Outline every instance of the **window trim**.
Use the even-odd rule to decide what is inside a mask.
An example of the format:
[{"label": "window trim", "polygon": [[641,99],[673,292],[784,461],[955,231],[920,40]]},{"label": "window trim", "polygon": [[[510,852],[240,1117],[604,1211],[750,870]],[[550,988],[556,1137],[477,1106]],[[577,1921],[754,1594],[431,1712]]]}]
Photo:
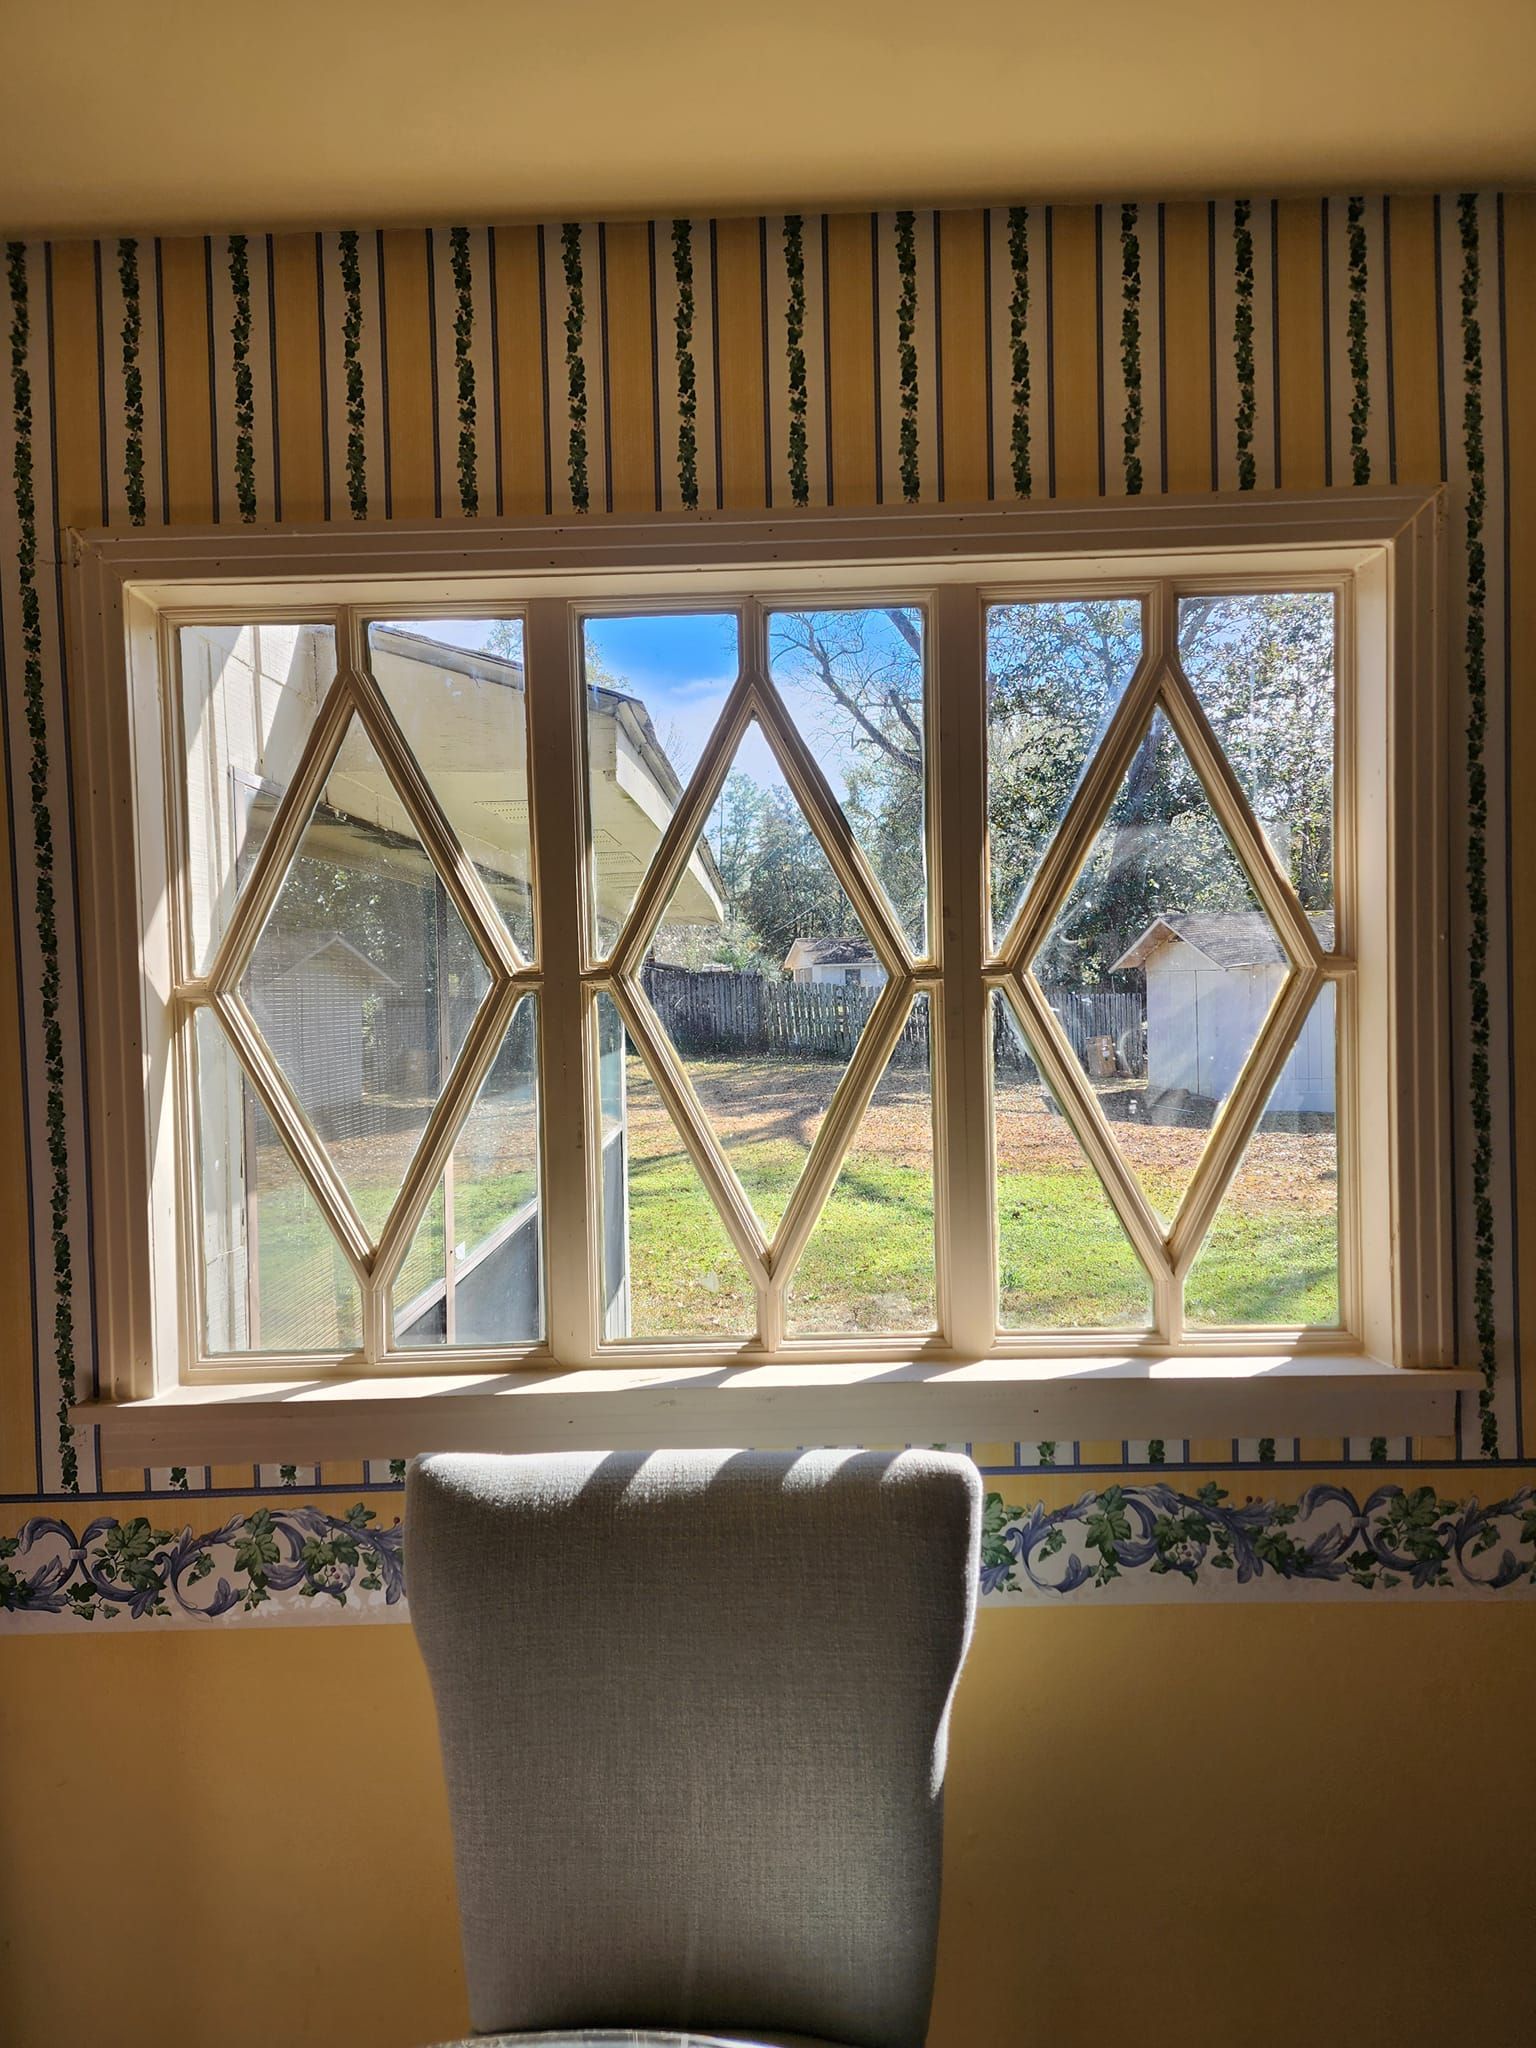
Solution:
[{"label": "window trim", "polygon": [[[1068,1434],[1202,1434],[1204,1414],[1245,1401],[1243,1434],[1292,1432],[1304,1410],[1369,1394],[1372,1433],[1413,1407],[1413,1429],[1443,1428],[1455,1390],[1476,1376],[1443,1370],[1454,1355],[1449,1234],[1448,812],[1440,496],[1369,488],[1345,494],[1166,499],[1139,505],[811,514],[774,522],[722,515],[590,518],[561,526],[505,523],[68,536],[82,812],[92,818],[81,867],[88,993],[87,1025],[103,1402],[80,1409],[126,1449],[173,1425],[207,1427],[209,1403],[237,1401],[248,1434],[293,1455],[294,1402],[330,1394],[355,1456],[362,1403],[390,1416],[390,1453],[413,1447],[407,1417],[436,1395],[497,1399],[475,1366],[570,1396],[592,1443],[615,1442],[617,1388],[651,1386],[649,1441],[680,1440],[688,1407],[731,1385],[791,1374],[774,1398],[795,1441],[816,1434],[816,1388],[835,1401],[879,1368],[889,1435],[915,1386],[927,1437],[1031,1437],[1024,1410],[1048,1386],[1050,1406],[1084,1407]],[[412,611],[524,609],[528,668],[549,667],[578,581],[601,579],[603,602],[633,610],[637,582],[672,575],[672,609],[731,587],[803,591],[821,604],[883,583],[929,594],[930,722],[986,715],[943,677],[983,674],[976,584],[1036,597],[1091,577],[1104,590],[1165,575],[1204,588],[1345,577],[1359,593],[1360,688],[1387,692],[1339,743],[1358,746],[1356,775],[1338,775],[1341,804],[1365,781],[1384,794],[1383,829],[1359,835],[1361,1004],[1340,1003],[1340,1027],[1389,1044],[1385,1071],[1348,1116],[1364,1155],[1391,1160],[1385,1193],[1347,1234],[1340,1267],[1360,1276],[1357,1345],[1323,1333],[1192,1336],[1163,1340],[995,1338],[992,1281],[987,1185],[974,1163],[992,1147],[974,1112],[987,1096],[963,1063],[983,1059],[978,1015],[998,974],[939,987],[943,950],[985,959],[985,767],[980,747],[938,747],[927,822],[937,874],[976,874],[978,887],[946,892],[931,965],[903,963],[904,994],[886,984],[893,1016],[923,986],[935,1004],[934,1088],[952,1098],[935,1197],[952,1205],[939,1241],[941,1317],[949,1300],[949,1345],[871,1338],[840,1346],[789,1341],[768,1367],[761,1351],[697,1343],[603,1346],[590,1325],[594,1288],[555,1284],[565,1259],[548,1264],[547,1345],[521,1354],[413,1354],[344,1384],[299,1358],[280,1376],[267,1358],[177,1377],[187,1303],[167,1285],[186,1173],[162,1113],[170,1070],[146,1020],[168,993],[167,876],[141,823],[161,815],[169,771],[157,718],[167,610],[207,610],[200,597],[314,613],[314,597]],[[530,741],[530,802],[544,929],[578,946],[587,924],[586,887],[568,904],[544,849],[585,831],[578,691],[541,695]],[[546,1220],[573,1168],[550,1176],[550,1145],[580,1143],[596,1075],[564,1054],[591,1039],[546,1007],[566,982],[546,938],[537,965],[501,985],[508,1010],[522,981],[540,977],[545,1058]],[[593,1273],[596,1187],[582,1171],[581,1272]],[[1019,1406],[1008,1428],[967,1425],[984,1386],[986,1407]],[[1116,719],[1139,690],[1150,705],[1158,662],[1149,649]],[[600,977],[576,961],[578,1017]],[[1305,975],[1290,1005],[1298,1029],[1311,992]],[[1272,862],[1239,788],[1234,801]],[[552,1227],[576,1225],[571,1202]],[[1296,946],[1318,955],[1309,927]]]}]

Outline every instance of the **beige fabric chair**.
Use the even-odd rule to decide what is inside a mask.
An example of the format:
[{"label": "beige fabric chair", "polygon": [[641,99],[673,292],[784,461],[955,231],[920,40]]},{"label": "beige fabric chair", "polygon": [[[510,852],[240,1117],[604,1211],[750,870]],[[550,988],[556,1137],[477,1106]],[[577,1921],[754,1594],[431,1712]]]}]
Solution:
[{"label": "beige fabric chair", "polygon": [[434,1689],[447,1778],[472,2022],[481,2037],[606,2030],[611,2041],[693,2033],[761,2044],[792,2035],[857,2048],[919,2048],[927,2026],[938,1915],[942,1788],[949,1704],[972,1626],[979,1565],[980,1480],[963,1458],[916,1451],[431,1457],[414,1462],[407,1481],[406,1566],[412,1618]]}]

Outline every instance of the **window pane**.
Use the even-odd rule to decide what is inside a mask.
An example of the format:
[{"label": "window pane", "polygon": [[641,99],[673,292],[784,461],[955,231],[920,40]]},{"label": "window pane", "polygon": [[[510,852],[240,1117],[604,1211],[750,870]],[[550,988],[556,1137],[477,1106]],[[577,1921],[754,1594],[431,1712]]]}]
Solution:
[{"label": "window pane", "polygon": [[335,630],[328,625],[271,624],[182,626],[178,634],[186,771],[187,862],[186,869],[189,956],[198,975],[208,972],[232,909],[298,761],[336,671]]},{"label": "window pane", "polygon": [[1186,1319],[1194,1325],[1336,1325],[1339,1320],[1338,1153],[1336,1123],[1336,1017],[1334,988],[1330,983],[1321,990],[1298,1041],[1281,1072],[1215,1220],[1185,1282]]},{"label": "window pane", "polygon": [[536,999],[530,995],[518,1005],[491,1070],[478,1094],[393,1289],[395,1342],[405,1346],[486,1346],[536,1341],[543,1334],[542,1239],[539,1191]]},{"label": "window pane", "polygon": [[1129,597],[1092,600],[1018,603],[990,607],[987,617],[988,817],[993,944],[1000,947],[1091,756],[1136,669],[1142,646],[1140,601]]},{"label": "window pane", "polygon": [[1146,1328],[1152,1320],[1152,1284],[1078,1138],[1042,1078],[1027,1037],[1010,1000],[999,990],[993,992],[993,1065],[1000,1326],[1005,1330]]},{"label": "window pane", "polygon": [[325,1352],[354,1350],[361,1336],[360,1292],[353,1271],[239,1064],[212,1011],[198,1009],[195,1024],[198,1120],[200,1221],[204,1267],[205,1347],[210,1357],[264,1351]]},{"label": "window pane", "polygon": [[739,854],[733,842],[751,773],[736,765],[745,759],[778,764],[755,724],[746,732],[725,786],[727,802],[712,815],[693,862],[672,896],[642,971],[643,984],[768,1237],[777,1229],[834,1092],[887,976],[819,842],[783,779],[765,788],[760,782],[734,892],[735,910],[712,922],[698,923],[698,875],[723,874]]},{"label": "window pane", "polygon": [[629,1041],[612,999],[603,993],[597,1000],[602,1136],[604,1327],[608,1338],[666,1339],[711,1335],[733,1339],[751,1336],[756,1328],[755,1291],[713,1203],[637,1049]]},{"label": "window pane", "polygon": [[369,626],[371,670],[433,792],[500,911],[508,931],[525,959],[532,957],[534,944],[529,813],[526,695],[522,620],[441,619]]},{"label": "window pane", "polygon": [[[658,843],[738,675],[738,621],[733,613],[588,618],[583,625],[592,903],[599,952],[610,953]],[[699,903],[718,913],[718,877],[696,876]]]},{"label": "window pane", "polygon": [[[1336,730],[1334,597],[1328,591],[1183,598],[1178,611],[1181,663],[1254,812],[1308,911],[1329,912],[1334,903],[1334,789]],[[1332,924],[1318,921],[1324,945],[1332,946]]]},{"label": "window pane", "polygon": [[442,885],[376,752],[354,720],[241,983],[242,993],[307,1117],[330,1153],[369,1231],[377,1236],[489,981],[486,965]]},{"label": "window pane", "polygon": [[926,952],[927,900],[925,829],[926,739],[922,612],[914,607],[893,607],[776,613],[769,618],[770,674],[786,707],[809,746],[915,953]]},{"label": "window pane", "polygon": [[787,1287],[787,1327],[792,1334],[921,1333],[933,1330],[936,1316],[932,1099],[930,1073],[929,997],[919,992],[898,1044],[875,1090],[835,1184]]},{"label": "window pane", "polygon": [[1182,747],[1162,711],[1157,712],[1071,892],[1031,966],[1085,1071],[1101,1111],[1157,1214],[1169,1221],[1191,1177],[1217,1112],[1229,1094],[1289,971],[1286,957]]}]

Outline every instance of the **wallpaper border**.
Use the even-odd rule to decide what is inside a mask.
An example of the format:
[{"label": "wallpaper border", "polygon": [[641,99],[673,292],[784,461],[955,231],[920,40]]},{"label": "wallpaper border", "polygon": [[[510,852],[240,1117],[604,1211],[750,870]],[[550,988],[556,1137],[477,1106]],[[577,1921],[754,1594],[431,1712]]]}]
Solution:
[{"label": "wallpaper border", "polygon": [[[1166,1484],[1111,1485],[1058,1506],[1014,1504],[997,1490],[985,1494],[980,1591],[985,1605],[1046,1605],[1185,1599],[1531,1595],[1536,1589],[1536,1493],[1527,1485],[1490,1502],[1446,1496],[1433,1486],[1383,1485],[1362,1497],[1335,1483],[1308,1487],[1295,1502],[1236,1496],[1213,1480],[1192,1491]],[[359,1500],[339,1514],[312,1502],[250,1508],[202,1530],[156,1526],[170,1516],[99,1516],[79,1526],[52,1514],[30,1517],[15,1536],[0,1537],[0,1630],[72,1629],[98,1620],[213,1627],[249,1618],[269,1623],[327,1618],[407,1619],[402,1527]]]}]

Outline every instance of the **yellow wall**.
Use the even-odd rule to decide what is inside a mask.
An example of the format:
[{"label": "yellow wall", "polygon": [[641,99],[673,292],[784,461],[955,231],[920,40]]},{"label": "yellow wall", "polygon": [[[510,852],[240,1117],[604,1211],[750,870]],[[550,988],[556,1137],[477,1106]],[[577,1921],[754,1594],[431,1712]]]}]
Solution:
[{"label": "yellow wall", "polygon": [[[1252,1583],[1250,1603],[986,1608],[956,1717],[936,2048],[1035,2040],[1057,2043],[1453,2039],[1499,2047],[1531,2038],[1523,1851],[1536,1817],[1526,1724],[1536,1676],[1536,1614],[1528,1575],[1504,1594],[1374,1592],[1319,1606],[1275,1598],[1272,1574]],[[94,2040],[129,2048],[423,2043],[463,2026],[441,1788],[428,1703],[409,1631],[395,1626],[272,1627],[256,1616],[190,1630],[61,1616],[55,1634],[0,1641],[0,2039],[10,2048]],[[1513,579],[1505,673],[1504,560],[1528,556],[1536,526],[1536,203],[1487,197],[1478,202],[1487,420],[1493,1249],[1475,1243],[1468,1186],[1460,1189],[1465,1300],[1480,1258],[1494,1291],[1501,1467],[1479,1466],[1476,1418],[1460,1444],[1416,1447],[1444,1468],[1345,1464],[1340,1444],[1304,1445],[1313,1470],[1245,1466],[1221,1477],[1231,1494],[1289,1498],[1335,1471],[1363,1497],[1380,1482],[1511,1498],[1526,1481],[1512,1340],[1516,1263],[1536,1288],[1534,1202],[1517,1243],[1514,1156],[1536,1157],[1536,1088],[1509,1100],[1514,1043],[1530,1043],[1532,948],[1505,950],[1505,886],[1522,923],[1536,868],[1536,812],[1516,802],[1504,861],[1504,690],[1517,789],[1531,754],[1532,578]],[[210,1530],[237,1506],[106,1473],[131,1499],[59,1500],[37,907],[23,725],[10,392],[0,395],[0,617],[9,686],[42,1345],[33,1387],[14,983],[0,974],[0,1100],[10,1124],[0,1188],[0,1535],[57,1512],[78,1529],[98,1513]],[[1365,208],[1368,452],[1378,481],[1439,482],[1443,379],[1455,579],[1465,579],[1462,273],[1456,196]],[[1255,203],[1256,484],[1351,484],[1347,202]],[[28,250],[44,635],[52,634],[51,530],[130,517],[118,244]],[[1233,207],[1141,209],[1145,490],[1233,488],[1241,454],[1234,397]],[[1038,496],[1122,492],[1120,205],[1031,211],[1033,379],[1026,413]],[[140,243],[148,522],[239,521],[243,461],[228,292],[231,243]],[[249,437],[257,513],[311,519],[349,516],[338,237],[249,238],[255,322]],[[997,213],[921,217],[919,489],[959,500],[1011,492],[1007,222]],[[559,229],[473,237],[480,509],[539,516],[572,504]],[[447,232],[362,238],[368,517],[401,516],[459,515]],[[792,478],[782,438],[764,455],[763,424],[785,419],[784,278],[778,223],[695,223],[701,503],[787,506]],[[832,378],[834,416],[809,412],[810,503],[900,497],[893,216],[807,219],[811,379]],[[660,365],[652,366],[648,226],[585,230],[591,507],[678,503],[669,222],[654,224]],[[66,1062],[56,1088],[71,1147],[64,1196],[74,1257],[77,1370],[89,1364],[80,1104],[70,1020],[68,888],[59,892]],[[58,665],[45,647],[46,791],[67,858]],[[1092,1491],[1105,1475],[1000,1480],[1010,1502]],[[499,415],[486,411],[488,320],[498,314]],[[1468,1092],[1457,1097],[1464,1171],[1477,1118]],[[11,957],[11,888],[0,885],[0,957]],[[1461,870],[1455,959],[1468,960]],[[706,337],[718,271],[720,356]],[[215,1480],[271,1495],[247,1469]],[[376,319],[383,261],[389,361]],[[429,356],[442,381],[435,448]]]},{"label": "yellow wall", "polygon": [[[984,1613],[957,1704],[948,1798],[945,1892],[933,2048],[1033,2042],[1084,2048],[1117,2039],[1170,2048],[1209,2038],[1252,2044],[1450,2042],[1513,2048],[1530,2039],[1529,1900],[1520,1847],[1536,1827],[1536,1784],[1524,1732],[1536,1678],[1536,1619],[1530,1610],[1434,1604],[1392,1613],[1323,1606]],[[0,1743],[9,1825],[0,1848],[0,2036],[13,2048],[97,2041],[121,2048],[415,2048],[465,2026],[445,1813],[427,1685],[408,1629],[340,1627],[10,1643],[0,1651]]]}]

